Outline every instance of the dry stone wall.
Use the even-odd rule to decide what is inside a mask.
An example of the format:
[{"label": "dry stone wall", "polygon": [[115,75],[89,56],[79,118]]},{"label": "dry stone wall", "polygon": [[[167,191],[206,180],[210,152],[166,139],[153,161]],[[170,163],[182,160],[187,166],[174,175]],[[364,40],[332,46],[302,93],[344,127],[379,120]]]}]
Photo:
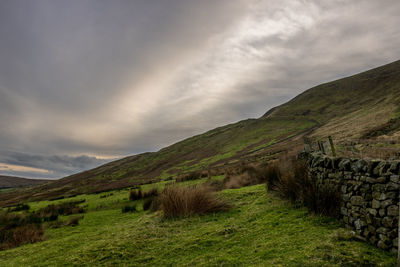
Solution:
[{"label": "dry stone wall", "polygon": [[302,156],[308,159],[307,160],[311,177],[320,185],[328,183],[336,186],[341,191],[341,218],[346,225],[354,230],[359,237],[383,249],[397,252],[398,242],[399,195],[400,181],[400,161],[365,160],[361,159],[337,158],[329,157],[320,153],[308,153]]}]

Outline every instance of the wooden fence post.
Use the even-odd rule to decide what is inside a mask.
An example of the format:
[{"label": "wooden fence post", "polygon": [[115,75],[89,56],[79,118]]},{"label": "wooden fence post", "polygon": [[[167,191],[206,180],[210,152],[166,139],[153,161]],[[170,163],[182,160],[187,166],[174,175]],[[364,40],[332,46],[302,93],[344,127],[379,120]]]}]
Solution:
[{"label": "wooden fence post", "polygon": [[333,157],[336,157],[336,151],[334,146],[333,141],[331,136],[328,137],[330,144]]},{"label": "wooden fence post", "polygon": [[321,150],[323,154],[326,154],[325,149],[324,142],[323,141],[319,141],[320,147]]}]

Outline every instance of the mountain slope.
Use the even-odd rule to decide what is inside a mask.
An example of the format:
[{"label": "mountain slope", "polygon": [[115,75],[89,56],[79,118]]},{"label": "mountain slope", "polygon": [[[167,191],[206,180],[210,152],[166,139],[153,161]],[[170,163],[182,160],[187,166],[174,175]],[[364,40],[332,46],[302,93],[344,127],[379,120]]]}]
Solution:
[{"label": "mountain slope", "polygon": [[[304,117],[318,121],[322,126],[316,132],[315,136],[320,136],[333,135],[336,140],[342,140],[348,138],[359,138],[368,135],[368,131],[374,128],[384,125],[391,119],[398,119],[400,116],[400,60],[390,64],[349,77],[317,86],[308,90],[286,103],[265,114],[264,117],[271,118],[293,116],[300,117]],[[393,131],[394,133],[400,129],[397,122]]]},{"label": "mountain slope", "polygon": [[[385,126],[391,119],[397,120],[400,116],[400,60],[396,62],[353,76],[317,86],[308,90],[286,103],[271,110],[259,119],[250,119],[227,125],[187,139],[153,153],[146,153],[129,157],[109,163],[100,167],[64,178],[32,189],[8,194],[0,194],[0,206],[18,202],[22,199],[47,199],[119,188],[146,183],[156,180],[164,180],[182,173],[197,170],[205,170],[223,173],[228,168],[243,162],[266,161],[277,156],[281,152],[300,149],[303,145],[303,137],[306,136],[317,139],[333,135],[337,143],[344,142],[366,136]],[[394,136],[400,133],[399,124],[393,123],[389,133]]]},{"label": "mountain slope", "polygon": [[264,117],[280,117],[295,116],[311,118],[319,121],[322,123],[335,117],[340,117],[352,112],[360,110],[367,110],[378,106],[382,108],[387,104],[393,104],[400,108],[400,60],[390,64],[355,75],[314,87],[306,91],[284,104],[267,113]]}]

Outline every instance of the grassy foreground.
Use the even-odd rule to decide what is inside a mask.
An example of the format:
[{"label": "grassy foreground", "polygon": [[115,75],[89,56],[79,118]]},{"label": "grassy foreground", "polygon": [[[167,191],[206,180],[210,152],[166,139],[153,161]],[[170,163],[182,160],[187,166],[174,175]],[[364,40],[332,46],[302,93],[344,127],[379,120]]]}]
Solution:
[{"label": "grassy foreground", "polygon": [[[46,241],[0,252],[0,266],[76,266],[115,265],[138,266],[191,266],[196,265],[219,266],[258,265],[308,266],[357,266],[366,265],[395,266],[396,260],[395,255],[378,249],[368,244],[345,238],[343,234],[345,230],[335,221],[327,218],[309,215],[305,209],[297,209],[273,195],[266,195],[264,185],[259,185],[233,190],[225,190],[220,194],[236,205],[231,211],[218,214],[171,220],[163,220],[159,214],[140,211],[132,213],[121,213],[120,206],[127,202],[128,190],[122,190],[104,199],[97,195],[89,195],[85,196],[88,211],[79,226],[48,229]],[[48,203],[38,203],[32,208],[36,208]]]}]

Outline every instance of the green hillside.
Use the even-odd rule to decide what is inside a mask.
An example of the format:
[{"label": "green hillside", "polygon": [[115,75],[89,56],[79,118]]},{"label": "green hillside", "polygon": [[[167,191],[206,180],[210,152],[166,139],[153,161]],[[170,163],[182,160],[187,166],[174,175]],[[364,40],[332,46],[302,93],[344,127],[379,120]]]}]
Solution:
[{"label": "green hillside", "polygon": [[[277,117],[286,117],[290,116],[303,117],[316,120],[322,124],[324,124],[332,118],[344,116],[353,112],[362,110],[366,111],[376,108],[385,109],[387,105],[392,106],[393,116],[399,116],[400,104],[400,60],[396,62],[349,77],[320,85],[312,88],[299,95],[290,101],[266,113],[264,117],[270,118]],[[397,112],[393,113],[396,108],[397,106]]]},{"label": "green hillside", "polygon": [[194,171],[223,172],[242,162],[263,162],[277,157],[279,153],[291,150],[295,151],[302,148],[304,135],[318,140],[332,134],[339,145],[352,139],[356,140],[366,136],[393,135],[399,134],[400,124],[397,119],[400,115],[400,60],[393,63],[356,75],[317,86],[306,91],[285,104],[271,110],[259,119],[250,119],[227,125],[187,139],[153,153],[146,153],[121,159],[91,170],[80,173],[32,189],[0,194],[0,206],[16,203],[23,199],[40,200],[108,190],[168,179],[173,179],[180,174]]}]

